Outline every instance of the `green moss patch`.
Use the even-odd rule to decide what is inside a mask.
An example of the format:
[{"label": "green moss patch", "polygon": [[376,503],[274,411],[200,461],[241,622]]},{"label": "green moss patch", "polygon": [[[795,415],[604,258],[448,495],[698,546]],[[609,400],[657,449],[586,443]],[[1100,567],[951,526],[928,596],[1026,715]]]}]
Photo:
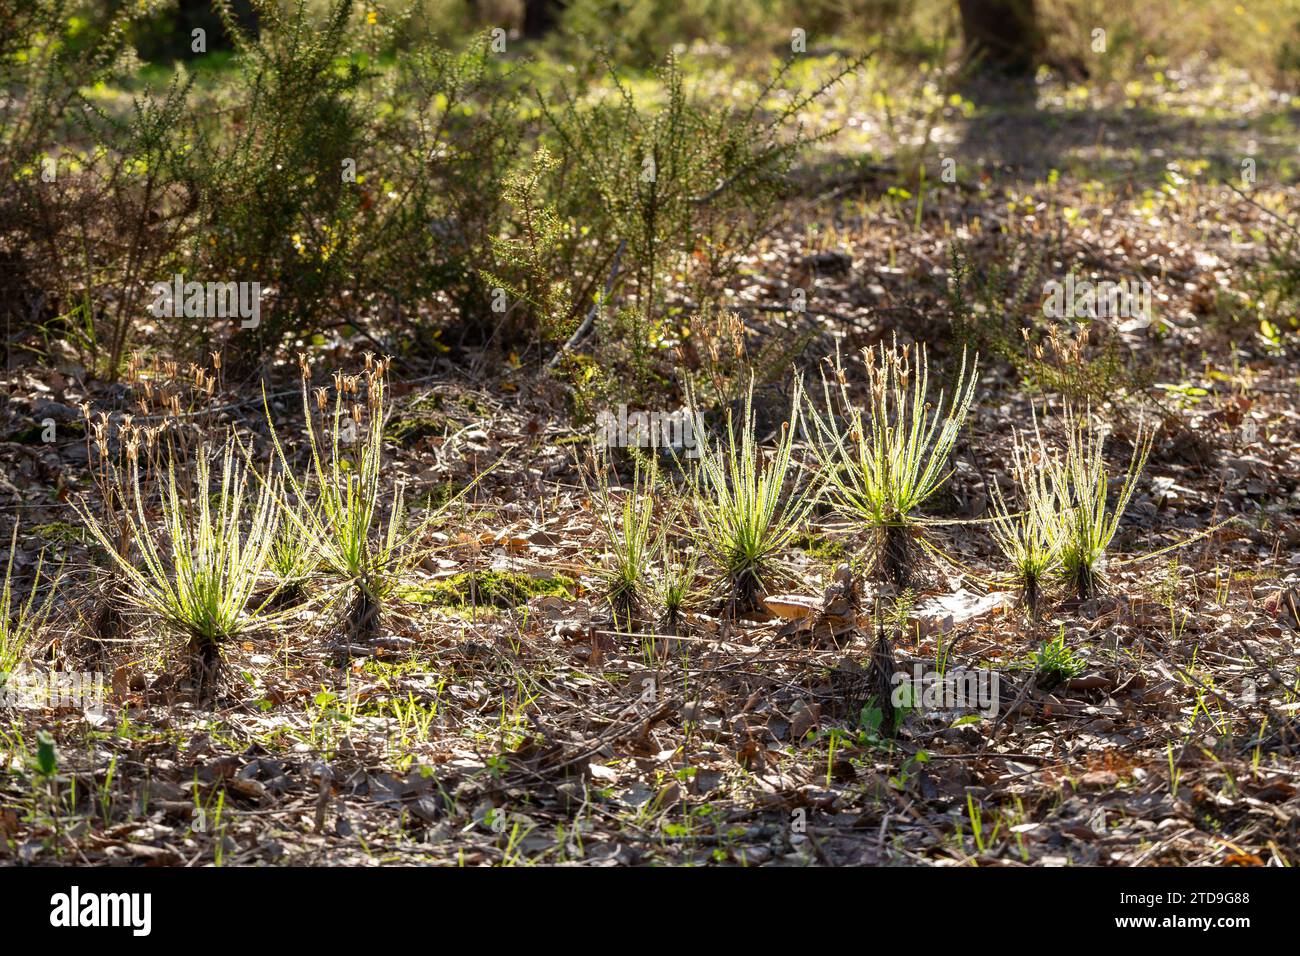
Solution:
[{"label": "green moss patch", "polygon": [[415,603],[454,607],[466,607],[474,604],[508,608],[526,604],[531,597],[548,595],[569,598],[576,597],[577,583],[574,578],[560,574],[548,577],[537,577],[517,572],[477,571],[458,574],[403,593],[402,598]]}]

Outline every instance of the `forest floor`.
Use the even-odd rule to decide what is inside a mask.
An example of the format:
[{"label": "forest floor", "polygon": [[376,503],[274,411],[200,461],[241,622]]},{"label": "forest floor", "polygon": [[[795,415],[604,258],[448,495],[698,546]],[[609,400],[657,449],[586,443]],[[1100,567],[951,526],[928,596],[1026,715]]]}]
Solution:
[{"label": "forest floor", "polygon": [[[104,674],[105,707],[11,710],[0,735],[0,856],[19,863],[275,864],[923,864],[1270,865],[1299,863],[1300,386],[1293,361],[1238,308],[1295,203],[1295,107],[1234,77],[1168,77],[1108,104],[1073,86],[1044,87],[1029,106],[943,107],[929,132],[928,182],[908,182],[852,160],[892,131],[873,126],[849,85],[821,118],[850,127],[802,172],[807,182],[782,225],[755,255],[734,300],[750,341],[793,343],[804,367],[895,334],[953,356],[959,330],[982,349],[978,395],[938,511],[952,520],[986,517],[991,482],[1008,488],[1011,433],[1054,405],[1043,382],[1113,408],[1113,459],[1123,467],[1139,419],[1161,428],[1114,547],[1105,594],[1083,603],[1053,594],[1035,624],[992,582],[999,558],[984,525],[939,525],[894,651],[902,668],[979,669],[995,677],[991,708],[916,708],[892,736],[864,716],[851,685],[875,643],[873,621],[799,615],[797,599],[767,619],[729,621],[698,607],[678,636],[614,630],[598,577],[604,530],[574,461],[592,426],[575,423],[564,387],[531,364],[462,352],[427,363],[395,363],[390,477],[431,501],[482,476],[432,531],[430,556],[383,615],[383,638],[340,666],[337,603],[317,594],[285,624],[228,647],[224,692],[201,707],[175,679],[176,660],[145,628],[106,646],[88,639],[93,597],[62,598],[37,656],[41,666]],[[89,490],[79,405],[120,413],[135,401],[122,386],[88,385],[70,363],[33,363],[11,371],[0,429],[0,506],[21,521],[15,574],[31,576],[39,551],[69,579],[84,576],[92,558],[68,499]],[[1041,281],[1070,271],[1151,282],[1155,316],[1094,325],[1083,353],[1008,358],[1022,323],[1042,322]],[[787,593],[818,609],[839,565],[862,554],[864,539],[819,513],[789,559]],[[239,426],[268,450],[260,393],[231,387],[214,396],[213,427]],[[968,250],[978,330],[954,328],[946,295],[954,239]],[[335,342],[311,352],[318,379],[360,365],[362,345]],[[296,360],[287,361],[271,408],[283,435],[297,422]],[[1038,677],[1035,655],[1062,635],[1074,675],[1052,686]],[[55,740],[57,771],[38,773],[40,731]],[[806,313],[763,308],[810,288]],[[779,416],[790,392],[774,383],[761,400]],[[1256,185],[1238,192],[1244,159],[1253,159]],[[866,581],[866,608],[890,590]],[[938,175],[945,156],[956,160],[955,183]],[[59,440],[42,441],[45,420],[55,419]]]}]

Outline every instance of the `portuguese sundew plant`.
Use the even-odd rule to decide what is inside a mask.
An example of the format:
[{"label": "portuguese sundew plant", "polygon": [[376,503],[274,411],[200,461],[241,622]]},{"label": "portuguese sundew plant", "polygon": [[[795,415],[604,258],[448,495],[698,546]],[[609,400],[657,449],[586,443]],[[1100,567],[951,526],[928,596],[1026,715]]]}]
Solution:
[{"label": "portuguese sundew plant", "polygon": [[912,541],[923,520],[918,509],[944,485],[951,472],[950,457],[975,395],[976,363],[963,353],[952,396],[947,401],[942,390],[933,402],[930,397],[928,356],[924,345],[899,347],[896,342],[862,350],[867,380],[866,404],[855,402],[845,368],[836,354],[830,377],[822,373],[822,408],[809,404],[810,418],[814,424],[811,446],[826,483],[825,496],[838,514],[871,531],[875,539],[874,564],[880,573],[900,586],[908,586],[913,573]]},{"label": "portuguese sundew plant", "polygon": [[386,507],[383,500],[387,360],[367,356],[365,373],[356,377],[335,373],[333,408],[324,387],[311,392],[309,368],[302,362],[301,396],[311,462],[307,477],[299,478],[290,466],[279,439],[272,428],[273,443],[292,498],[283,500],[284,514],[305,540],[314,543],[322,564],[343,580],[349,592],[345,623],[349,638],[370,639],[378,634],[383,601],[396,586],[402,570],[413,558],[409,548],[416,534],[424,528],[405,529],[404,486],[399,482],[392,487]]},{"label": "portuguese sundew plant", "polygon": [[1055,485],[1067,493],[1069,506],[1061,555],[1063,573],[1080,600],[1095,596],[1104,580],[1106,553],[1118,530],[1120,521],[1132,497],[1151,450],[1155,430],[1140,423],[1126,470],[1113,497],[1110,493],[1110,478],[1104,456],[1106,429],[1094,425],[1089,409],[1079,414],[1067,406],[1065,416],[1068,443],[1064,460],[1057,465]]},{"label": "portuguese sundew plant", "polygon": [[[757,439],[752,405],[753,387],[752,381],[744,403],[743,421],[738,432],[729,411],[724,442],[704,442],[692,476],[692,501],[706,551],[717,567],[727,590],[723,600],[732,613],[746,613],[757,608],[775,570],[778,556],[791,543],[811,509],[815,497],[808,487],[787,490],[787,485],[796,483],[799,475],[792,458],[799,411],[797,394],[788,420],[782,423],[774,449],[765,453]],[[692,398],[690,409],[697,439],[707,434],[702,414]]]},{"label": "portuguese sundew plant", "polygon": [[1012,473],[1017,489],[1014,509],[1009,506],[998,484],[992,483],[992,535],[1011,570],[1011,583],[1021,589],[1022,600],[1031,617],[1036,619],[1044,583],[1060,569],[1071,521],[1068,489],[1062,484],[1060,466],[1050,455],[1043,443],[1035,415],[1032,439],[1018,431],[1013,434]]},{"label": "portuguese sundew plant", "polygon": [[13,576],[19,529],[15,523],[10,545],[10,552],[0,593],[0,693],[4,690],[9,677],[20,669],[27,659],[32,640],[36,637],[49,614],[59,582],[58,578],[46,581],[48,588],[43,600],[38,600],[44,565],[44,551],[39,554],[30,589],[25,600],[15,603]]},{"label": "portuguese sundew plant", "polygon": [[[205,444],[195,449],[189,481],[178,481],[178,455],[169,444],[157,502],[142,492],[138,430],[126,437],[128,488],[118,489],[123,516],[141,560],[140,567],[120,553],[114,531],[103,524],[83,501],[75,505],[92,538],[107,552],[127,584],[118,595],[129,606],[157,617],[168,631],[183,639],[192,680],[201,698],[216,688],[223,644],[258,624],[261,607],[249,607],[269,559],[279,521],[278,480],[252,480],[233,436],[214,455]],[[162,528],[156,532],[148,516],[155,506],[161,510]],[[213,458],[220,464],[214,476]]]},{"label": "portuguese sundew plant", "polygon": [[597,494],[599,511],[611,557],[603,572],[609,603],[617,625],[631,629],[644,615],[649,583],[649,566],[657,550],[664,526],[657,518],[657,499],[658,467],[653,457],[644,469],[638,459],[631,485],[616,495],[605,486]]}]

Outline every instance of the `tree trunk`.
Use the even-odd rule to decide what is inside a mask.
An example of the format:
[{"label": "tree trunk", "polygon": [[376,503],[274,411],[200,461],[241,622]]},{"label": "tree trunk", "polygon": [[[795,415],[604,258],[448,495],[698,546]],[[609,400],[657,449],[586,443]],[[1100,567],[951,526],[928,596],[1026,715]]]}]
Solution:
[{"label": "tree trunk", "polygon": [[987,69],[1006,76],[1023,77],[1033,75],[1040,46],[1034,0],[959,0],[964,42],[964,54],[968,62],[975,62]]},{"label": "tree trunk", "polygon": [[564,6],[563,0],[524,0],[523,35],[528,38],[538,38],[542,36],[553,28]]}]

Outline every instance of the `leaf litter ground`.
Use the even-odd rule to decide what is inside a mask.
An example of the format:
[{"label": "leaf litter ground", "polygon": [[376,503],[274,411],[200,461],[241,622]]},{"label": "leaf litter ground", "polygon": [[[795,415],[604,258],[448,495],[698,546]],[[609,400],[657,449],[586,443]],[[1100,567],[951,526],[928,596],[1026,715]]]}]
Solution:
[{"label": "leaf litter ground", "polygon": [[[944,314],[950,240],[961,238],[975,260],[1028,269],[1032,249],[1051,249],[1045,276],[1075,269],[1153,280],[1162,322],[1113,329],[1127,359],[1141,359],[1151,373],[1133,405],[1163,422],[1162,435],[1116,543],[1108,594],[1084,606],[1053,600],[1034,626],[1007,601],[979,599],[997,556],[980,526],[953,524],[933,532],[951,561],[929,567],[910,626],[895,641],[899,666],[989,667],[1000,677],[997,714],[911,712],[892,739],[862,721],[860,677],[875,635],[819,613],[837,564],[863,541],[824,525],[790,556],[792,597],[781,619],[730,622],[697,612],[679,637],[612,631],[591,561],[602,549],[600,524],[572,462],[588,431],[571,425],[561,388],[534,370],[480,360],[399,377],[393,474],[435,502],[500,459],[502,463],[454,507],[433,541],[439,546],[393,604],[381,640],[341,668],[329,609],[314,601],[288,626],[229,648],[227,693],[209,708],[196,708],[170,676],[175,667],[148,637],[88,658],[84,601],[60,603],[41,665],[109,671],[106,713],[14,710],[0,744],[0,854],[25,863],[255,864],[392,863],[1107,865],[1297,863],[1297,687],[1300,395],[1290,363],[1215,327],[1217,296],[1235,293],[1263,256],[1255,236],[1275,228],[1266,211],[1175,155],[1231,164],[1240,139],[1275,115],[1250,92],[1234,126],[1196,102],[1194,86],[1158,124],[1172,142],[1162,163],[1140,153],[1117,163],[1115,143],[1153,142],[1147,111],[1080,110],[1067,91],[1046,91],[1032,116],[997,113],[983,125],[947,112],[933,137],[979,176],[926,192],[923,209],[873,174],[838,175],[835,155],[811,170],[786,224],[759,250],[735,299],[751,340],[804,337],[803,362],[895,332],[942,347],[954,334]],[[39,442],[42,421],[75,424],[79,402],[120,409],[122,395],[81,384],[75,369],[28,366],[11,374],[0,448],[2,506],[23,522],[16,571],[29,574],[42,545],[75,576],[90,562],[65,500],[85,486],[82,440]],[[1027,425],[1034,392],[1008,364],[989,356],[942,508],[951,519],[985,515],[991,481],[1009,488],[1010,427]],[[1082,663],[1076,676],[1046,687],[1026,662],[1058,633]],[[258,403],[234,394],[217,419],[258,432]],[[57,777],[43,780],[31,767],[39,730],[56,740]],[[770,308],[796,286],[815,288],[806,314]],[[1149,562],[1131,560],[1180,543],[1234,514],[1243,518]],[[1272,186],[1271,201],[1295,209],[1295,187]],[[345,367],[360,360],[341,342],[327,358]],[[825,121],[853,116],[850,89]],[[1048,136],[1059,176],[1040,168]],[[1017,315],[1030,322],[1037,287]]]}]

